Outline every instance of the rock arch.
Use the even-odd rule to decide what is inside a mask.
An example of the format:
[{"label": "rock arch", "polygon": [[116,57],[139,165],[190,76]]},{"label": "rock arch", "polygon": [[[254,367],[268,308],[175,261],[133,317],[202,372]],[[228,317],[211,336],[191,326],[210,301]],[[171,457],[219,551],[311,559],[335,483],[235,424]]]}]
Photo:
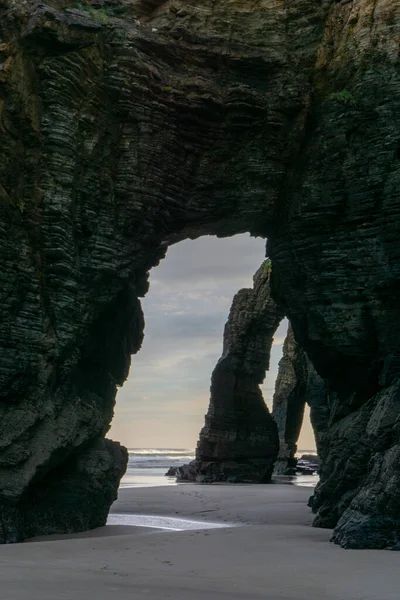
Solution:
[{"label": "rock arch", "polygon": [[273,400],[273,406],[272,415],[277,425],[280,444],[278,457],[275,467],[275,473],[280,474],[295,468],[297,461],[295,457],[297,450],[297,445],[303,421],[304,411],[306,404],[311,408],[310,417],[313,428],[318,455],[324,452],[323,444],[324,434],[328,425],[327,398],[326,382],[319,376],[310,360],[305,352],[296,341],[290,322],[283,348],[283,355],[280,362]]},{"label": "rock arch", "polygon": [[[295,336],[327,383],[329,426],[324,436],[323,479],[312,501],[319,525],[337,526],[334,540],[345,546],[383,547],[397,541],[400,534],[397,497],[400,484],[398,415],[400,348],[398,233],[399,229],[398,180],[399,80],[397,49],[391,30],[397,17],[384,0],[343,4],[302,0],[281,6],[275,2],[199,2],[176,12],[169,3],[143,7],[142,2],[116,3],[105,18],[94,5],[90,10],[71,9],[68,2],[15,4],[5,0],[0,7],[0,199],[3,217],[0,224],[0,297],[3,316],[0,325],[0,541],[14,541],[36,533],[82,529],[103,523],[126,458],[122,449],[104,440],[112,415],[116,388],[127,376],[131,353],[139,349],[144,325],[138,298],[147,292],[147,271],[161,259],[169,243],[204,234],[227,236],[246,231],[266,237],[277,277],[273,293],[292,323]],[[79,480],[75,498],[67,490]]]}]

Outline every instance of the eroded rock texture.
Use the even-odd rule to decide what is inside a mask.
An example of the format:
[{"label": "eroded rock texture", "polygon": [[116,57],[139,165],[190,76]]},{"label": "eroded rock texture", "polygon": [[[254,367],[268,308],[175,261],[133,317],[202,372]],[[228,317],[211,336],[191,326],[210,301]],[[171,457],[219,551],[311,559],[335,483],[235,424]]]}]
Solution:
[{"label": "eroded rock texture", "polygon": [[31,483],[28,491],[19,498],[17,505],[12,497],[8,503],[7,498],[3,499],[0,516],[1,521],[0,542],[15,542],[21,540],[21,531],[25,537],[49,534],[56,532],[72,533],[95,528],[105,524],[110,506],[117,497],[117,491],[121,475],[125,470],[128,458],[126,449],[108,439],[98,439],[86,448],[81,448],[79,454],[71,456],[60,465],[58,469],[50,471]]},{"label": "eroded rock texture", "polygon": [[[392,28],[398,25],[398,3],[363,1],[332,7],[316,62],[314,81],[317,98],[330,85],[351,90],[354,103],[334,105],[317,101],[303,148],[303,153],[291,172],[294,182],[301,178],[280,237],[270,246],[275,268],[281,274],[277,282],[297,339],[328,384],[329,390],[327,404],[328,426],[323,436],[321,480],[314,497],[315,525],[336,527],[333,540],[347,547],[382,547],[394,543],[400,535],[399,507],[394,490],[400,486],[398,454],[400,440],[398,427],[399,375],[399,308],[395,299],[399,292],[399,211],[398,188],[400,165],[397,145],[399,122],[396,110],[399,86],[398,59]],[[309,228],[314,232],[302,238],[302,232]]]},{"label": "eroded rock texture", "polygon": [[[386,546],[400,537],[398,491],[400,487],[398,418],[400,345],[399,284],[399,162],[400,89],[398,55],[398,0],[362,0],[347,3],[307,0],[208,1],[118,2],[77,10],[63,0],[52,0],[49,5],[0,0],[0,255],[2,266],[0,273],[0,496],[4,540],[20,539],[43,527],[43,519],[27,513],[39,485],[65,478],[80,477],[76,461],[105,435],[111,421],[116,388],[127,376],[131,353],[139,349],[144,325],[138,298],[146,292],[146,272],[163,256],[169,243],[205,234],[230,235],[245,231],[268,237],[275,275],[274,294],[292,323],[295,337],[329,387],[321,483],[314,497],[318,524],[334,526],[339,521],[334,540],[346,546]],[[62,531],[64,504],[58,505],[50,493],[47,507],[55,524],[45,531]],[[104,522],[104,498],[97,523]],[[90,516],[79,527],[94,526]]]},{"label": "eroded rock texture", "polygon": [[279,455],[274,469],[277,474],[283,474],[295,469],[297,462],[295,455],[297,451],[297,442],[302,425],[305,405],[307,397],[307,371],[306,356],[294,339],[293,331],[289,323],[288,329],[283,348],[283,355],[280,361],[273,402],[273,408],[272,415],[277,425],[279,440]]},{"label": "eroded rock texture", "polygon": [[297,443],[300,433],[303,420],[305,404],[310,405],[310,418],[313,426],[318,454],[324,451],[324,434],[328,425],[327,392],[326,382],[319,376],[307,355],[295,340],[290,322],[283,348],[283,355],[279,365],[278,375],[276,381],[272,415],[277,425],[280,445],[278,458],[274,469],[277,474],[294,474],[297,463],[295,456],[297,449]]},{"label": "eroded rock texture", "polygon": [[262,265],[255,275],[253,289],[242,289],[235,295],[224,331],[223,352],[212,374],[210,403],[196,451],[196,459],[187,466],[177,469],[178,480],[250,482],[264,483],[270,481],[274,463],[277,457],[279,444],[276,426],[263,399],[259,384],[263,382],[266,372],[269,368],[270,354],[274,334],[284,315],[271,296],[268,270]]}]

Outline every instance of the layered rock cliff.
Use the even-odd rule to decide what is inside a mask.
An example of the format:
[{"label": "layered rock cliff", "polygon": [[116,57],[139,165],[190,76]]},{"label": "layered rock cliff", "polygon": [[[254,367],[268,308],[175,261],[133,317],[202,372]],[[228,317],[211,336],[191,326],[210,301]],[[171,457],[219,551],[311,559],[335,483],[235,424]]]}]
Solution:
[{"label": "layered rock cliff", "polygon": [[253,289],[242,289],[235,295],[224,331],[223,352],[212,374],[210,403],[196,451],[196,459],[186,466],[177,469],[178,480],[193,480],[203,482],[219,481],[265,483],[270,481],[274,463],[277,457],[279,444],[276,424],[273,420],[265,403],[259,386],[263,381],[269,366],[273,336],[284,315],[271,296],[270,275],[264,264],[255,273]]},{"label": "layered rock cliff", "polygon": [[[326,412],[322,476],[313,504],[319,526],[337,526],[334,540],[344,546],[381,547],[395,543],[400,535],[398,502],[400,435],[398,428],[400,346],[399,283],[400,80],[398,65],[399,6],[397,0],[361,0],[345,3],[309,0],[256,0],[250,5],[242,0],[151,1],[70,4],[62,0],[52,0],[48,4],[1,0],[0,5],[0,297],[0,472],[1,541],[17,540],[36,533],[80,529],[102,524],[127,458],[119,447],[103,441],[111,420],[116,389],[126,379],[132,353],[141,346],[143,319],[138,298],[147,291],[147,271],[161,259],[169,243],[205,234],[231,235],[246,231],[267,237],[274,266],[274,295],[291,321],[296,338],[330,391],[322,412]],[[81,481],[84,472],[86,482],[79,499],[59,502],[65,485]],[[101,471],[110,483],[111,492],[99,498]],[[78,522],[63,517],[74,506],[83,518]],[[83,494],[91,510],[83,511]]]}]

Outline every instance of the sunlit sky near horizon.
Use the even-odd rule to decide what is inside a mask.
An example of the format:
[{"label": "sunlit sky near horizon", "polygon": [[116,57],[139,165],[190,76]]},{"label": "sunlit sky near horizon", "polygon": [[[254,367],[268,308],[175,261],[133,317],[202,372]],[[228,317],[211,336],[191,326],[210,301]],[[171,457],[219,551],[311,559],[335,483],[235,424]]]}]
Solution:
[{"label": "sunlit sky near horizon", "polygon": [[[234,294],[244,287],[252,287],[252,276],[265,258],[265,240],[242,234],[231,238],[203,237],[193,241],[187,240],[171,247],[161,264],[151,271],[149,292],[142,302],[146,322],[144,343],[140,352],[133,357],[129,377],[118,393],[114,420],[109,436],[132,448],[195,448],[208,406],[211,373],[222,351],[223,330]],[[266,403],[271,409],[274,386],[287,325],[284,321],[276,333],[271,354],[271,364],[262,388]],[[308,416],[306,416],[298,445],[299,449],[314,449],[315,443]]]}]

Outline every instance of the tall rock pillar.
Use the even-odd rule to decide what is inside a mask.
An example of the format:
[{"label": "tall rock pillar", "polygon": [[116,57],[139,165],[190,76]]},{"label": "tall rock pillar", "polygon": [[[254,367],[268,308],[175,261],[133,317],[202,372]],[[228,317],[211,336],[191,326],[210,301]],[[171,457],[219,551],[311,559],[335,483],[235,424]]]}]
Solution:
[{"label": "tall rock pillar", "polygon": [[210,403],[196,451],[196,459],[188,466],[178,470],[178,478],[203,481],[266,482],[270,480],[279,445],[277,429],[265,403],[259,385],[263,381],[269,365],[273,336],[284,314],[271,296],[268,268],[263,264],[255,274],[253,289],[241,289],[234,298],[224,333],[223,352],[212,374]]}]

